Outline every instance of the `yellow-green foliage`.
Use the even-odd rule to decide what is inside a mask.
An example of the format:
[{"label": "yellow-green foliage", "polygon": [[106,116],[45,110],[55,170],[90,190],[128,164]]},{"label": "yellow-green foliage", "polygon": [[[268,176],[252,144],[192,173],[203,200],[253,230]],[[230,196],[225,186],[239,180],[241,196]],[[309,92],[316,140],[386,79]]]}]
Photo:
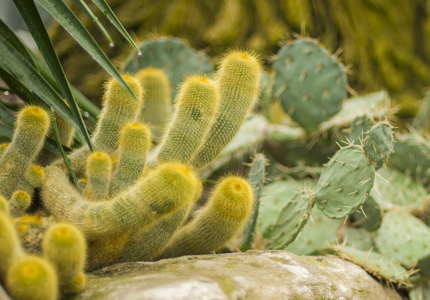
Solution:
[{"label": "yellow-green foliage", "polygon": [[17,118],[16,125],[11,144],[6,149],[0,159],[0,194],[8,198],[10,197],[19,184],[25,171],[37,155],[43,146],[44,140],[49,128],[49,116],[44,110],[36,106],[29,106],[22,109],[19,113]]},{"label": "yellow-green foliage", "polygon": [[173,237],[169,243],[167,248],[162,255],[163,258],[172,257],[190,254],[200,254],[209,253],[215,251],[223,246],[228,242],[241,230],[252,212],[254,198],[252,189],[249,183],[243,178],[234,176],[230,176],[221,180],[215,188],[207,204],[201,212],[189,223],[180,229]]},{"label": "yellow-green foliage", "polygon": [[115,195],[129,187],[138,180],[141,176],[144,169],[151,143],[151,133],[146,125],[138,122],[135,122],[125,125],[121,132],[117,153],[118,157],[118,163],[112,181],[111,196]]},{"label": "yellow-green foliage", "polygon": [[196,187],[196,176],[190,168],[179,164],[167,163],[161,165],[124,192],[105,202],[90,202],[85,200],[70,183],[64,172],[54,166],[46,167],[46,179],[42,191],[42,196],[46,209],[57,218],[68,223],[75,225],[89,238],[109,236],[113,237],[126,233],[133,232],[154,221],[164,214],[168,213],[188,204],[192,200]]},{"label": "yellow-green foliage", "polygon": [[182,85],[177,97],[175,111],[166,133],[162,140],[156,159],[156,163],[171,161],[184,163],[188,163],[192,157],[204,142],[209,131],[214,121],[220,99],[217,87],[213,81],[206,76],[193,76],[188,78]]},{"label": "yellow-green foliage", "polygon": [[146,95],[145,104],[139,113],[137,120],[140,122],[149,124],[151,126],[152,138],[155,142],[158,142],[165,130],[171,114],[171,93],[169,79],[163,70],[149,67],[140,71],[135,76],[144,88]]},{"label": "yellow-green foliage", "polygon": [[24,214],[26,210],[30,205],[31,203],[31,199],[30,195],[26,192],[21,190],[16,190],[12,195],[9,202],[9,207],[10,215],[13,217],[18,217]]},{"label": "yellow-green foliage", "polygon": [[[83,271],[86,258],[86,242],[81,232],[75,227],[69,224],[61,223],[57,223],[49,228],[46,232],[44,237],[42,246],[45,257],[50,261],[56,270],[61,287],[72,287],[71,290],[75,290],[75,292],[80,292],[84,287],[81,281],[85,282]],[[81,289],[77,290],[79,286]]]},{"label": "yellow-green foliage", "polygon": [[0,212],[0,282],[3,283],[8,269],[11,264],[22,254],[22,250],[18,236],[8,216],[2,212]]},{"label": "yellow-green foliage", "polygon": [[11,143],[1,143],[0,146],[0,157],[1,157],[9,145]]},{"label": "yellow-green foliage", "polygon": [[28,255],[16,260],[10,267],[7,273],[6,282],[5,286],[8,293],[12,296],[14,300],[53,300],[57,299],[58,293],[58,284],[56,275],[53,267],[44,259],[37,256]]},{"label": "yellow-green foliage", "polygon": [[[105,84],[105,92],[103,98],[103,106],[97,126],[92,137],[92,142],[96,151],[101,151],[111,155],[116,149],[122,127],[135,119],[143,103],[144,91],[139,82],[130,75],[126,74],[122,76],[138,99],[133,98],[113,77]],[[85,172],[86,159],[90,152],[86,145],[70,154],[69,157],[73,169],[80,178]]]},{"label": "yellow-green foliage", "polygon": [[84,194],[86,199],[94,201],[100,201],[104,200],[108,197],[109,193],[109,187],[112,175],[112,162],[110,157],[106,153],[100,152],[93,152],[87,159],[86,169],[86,173],[88,180]]},{"label": "yellow-green foliage", "polygon": [[206,139],[195,156],[192,160],[191,164],[199,169],[214,159],[231,140],[235,136],[258,97],[260,90],[261,66],[257,57],[253,54],[249,52],[239,51],[232,51],[225,56],[217,73],[217,81],[219,86],[221,97],[220,106],[215,121],[212,125]]}]

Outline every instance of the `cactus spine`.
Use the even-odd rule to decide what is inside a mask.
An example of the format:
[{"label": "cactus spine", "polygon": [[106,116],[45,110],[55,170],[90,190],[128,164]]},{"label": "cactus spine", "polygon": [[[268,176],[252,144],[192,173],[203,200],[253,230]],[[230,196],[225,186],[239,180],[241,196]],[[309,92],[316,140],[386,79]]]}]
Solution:
[{"label": "cactus spine", "polygon": [[0,159],[0,187],[0,194],[7,198],[11,196],[17,185],[20,181],[25,171],[26,170],[42,148],[44,140],[49,128],[49,116],[44,110],[39,107],[33,106],[28,106],[21,110],[17,118],[16,127],[11,144],[6,149]]},{"label": "cactus spine", "polygon": [[0,282],[3,283],[6,275],[6,273],[10,266],[22,253],[21,245],[16,232],[8,216],[2,212],[0,212],[0,245],[2,245],[0,248]]},{"label": "cactus spine", "polygon": [[209,132],[206,140],[201,146],[197,153],[191,161],[192,165],[197,168],[201,168],[214,159],[231,140],[236,134],[243,123],[247,114],[252,108],[259,95],[260,89],[261,67],[260,63],[255,55],[249,52],[233,51],[226,55],[221,64],[221,66],[217,73],[217,81],[220,89],[221,99],[220,106],[215,120]]},{"label": "cactus spine", "polygon": [[150,67],[138,72],[134,77],[140,82],[147,94],[145,104],[141,109],[137,118],[138,122],[147,123],[151,126],[152,138],[156,143],[158,143],[165,130],[169,120],[171,112],[171,96],[169,79],[163,70]]}]

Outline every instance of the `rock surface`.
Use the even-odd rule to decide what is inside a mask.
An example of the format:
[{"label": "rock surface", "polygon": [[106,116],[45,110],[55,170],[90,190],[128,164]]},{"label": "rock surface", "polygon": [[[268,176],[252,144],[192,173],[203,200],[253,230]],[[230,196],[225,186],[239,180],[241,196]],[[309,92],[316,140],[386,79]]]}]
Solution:
[{"label": "rock surface", "polygon": [[359,267],[351,263],[335,257],[301,257],[285,251],[249,251],[245,253],[239,253],[195,256],[189,256],[152,262],[140,262],[119,264],[96,271],[88,275],[87,287],[83,293],[67,299],[80,300],[88,299],[95,300],[133,299],[140,300],[186,300],[262,299],[266,300],[275,299],[371,299],[376,297],[380,300],[387,299],[402,299],[394,290],[382,285]]}]

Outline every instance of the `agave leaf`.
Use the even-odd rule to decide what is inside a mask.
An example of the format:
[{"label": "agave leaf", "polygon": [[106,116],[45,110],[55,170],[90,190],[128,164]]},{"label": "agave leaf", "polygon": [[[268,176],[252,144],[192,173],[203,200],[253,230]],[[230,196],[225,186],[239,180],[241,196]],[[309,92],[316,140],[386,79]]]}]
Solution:
[{"label": "agave leaf", "polygon": [[133,40],[127,32],[116,16],[113,12],[110,7],[106,2],[105,0],[92,0],[92,1],[109,20],[116,28],[129,43],[136,49],[139,54],[141,54],[139,47],[135,44]]},{"label": "agave leaf", "polygon": [[106,71],[120,83],[122,87],[128,91],[135,99],[136,97],[112,63],[105,54],[88,31],[63,1],[37,0],[72,36]]},{"label": "agave leaf", "polygon": [[78,125],[79,129],[83,135],[91,151],[93,148],[87,129],[80,114],[77,104],[70,90],[70,88],[62,67],[53,46],[41,17],[33,0],[13,0],[28,28],[52,73],[54,76],[63,95],[64,95]]}]

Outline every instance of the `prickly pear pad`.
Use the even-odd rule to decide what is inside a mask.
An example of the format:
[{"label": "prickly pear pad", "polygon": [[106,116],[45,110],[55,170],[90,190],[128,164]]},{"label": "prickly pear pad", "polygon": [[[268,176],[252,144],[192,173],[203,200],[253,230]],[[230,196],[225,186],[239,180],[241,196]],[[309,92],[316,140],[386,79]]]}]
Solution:
[{"label": "prickly pear pad", "polygon": [[410,285],[409,279],[409,275],[406,269],[401,266],[396,264],[389,258],[385,256],[379,254],[375,252],[363,251],[347,246],[333,246],[332,248],[341,258],[346,259],[360,266],[375,277],[384,279],[388,282],[392,282],[396,283],[400,285]]},{"label": "prickly pear pad", "polygon": [[391,126],[387,121],[377,123],[371,128],[368,133],[364,138],[363,143],[363,148],[368,158],[371,162],[376,163],[377,167],[382,166],[382,162],[387,160],[387,158],[394,150],[394,141]]},{"label": "prickly pear pad", "polygon": [[397,260],[407,267],[411,267],[415,266],[420,258],[424,255],[430,252],[430,229],[422,221],[399,208],[398,209],[394,209],[385,214],[381,226],[375,239],[375,243],[380,252]]},{"label": "prickly pear pad", "polygon": [[315,193],[315,201],[318,208],[322,210],[325,215],[331,218],[341,219],[357,210],[367,197],[373,185],[375,177],[375,164],[370,164],[361,147],[357,146],[349,146],[340,149],[330,160],[320,176]]},{"label": "prickly pear pad", "polygon": [[281,103],[284,110],[300,125],[307,131],[313,131],[317,129],[318,125],[336,114],[341,108],[341,102],[346,98],[347,94],[346,88],[347,80],[343,65],[315,40],[307,38],[296,40],[288,43],[278,52],[276,60],[273,65],[275,73],[273,92],[276,98],[281,99]]},{"label": "prickly pear pad", "polygon": [[353,220],[353,225],[361,227],[370,232],[378,230],[381,224],[382,220],[382,209],[378,202],[371,196],[369,196],[362,205],[356,212],[351,215],[351,219]]},{"label": "prickly pear pad", "polygon": [[266,248],[271,249],[283,249],[297,238],[298,235],[306,224],[309,218],[312,208],[314,204],[312,190],[304,190],[294,195],[294,196],[282,210],[278,218],[277,222],[270,231],[266,231],[264,237],[269,239],[271,241]]}]

